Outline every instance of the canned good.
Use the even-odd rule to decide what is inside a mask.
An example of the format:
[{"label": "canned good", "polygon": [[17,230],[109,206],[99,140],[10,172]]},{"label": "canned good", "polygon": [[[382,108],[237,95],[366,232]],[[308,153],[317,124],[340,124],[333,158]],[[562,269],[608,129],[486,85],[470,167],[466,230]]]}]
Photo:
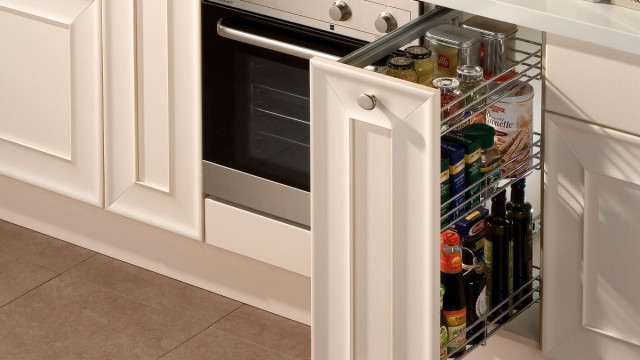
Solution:
[{"label": "canned good", "polygon": [[435,68],[434,71],[434,78],[443,77],[456,77],[458,65],[480,65],[480,47],[482,38],[480,34],[474,31],[448,24],[442,24],[432,28],[427,31],[426,36],[429,41]]},{"label": "canned good", "polygon": [[505,163],[517,156],[517,160],[502,168],[502,176],[514,177],[530,169],[531,162],[512,173],[508,174],[531,154],[531,150],[521,153],[532,145],[533,137],[533,105],[534,89],[530,84],[520,81],[516,81],[511,85],[489,97],[491,103],[505,94],[508,95],[486,109],[486,123],[492,126],[495,130],[495,143],[501,154],[501,164]]},{"label": "canned good", "polygon": [[480,50],[481,64],[484,70],[484,75],[485,79],[489,79],[513,66],[517,63],[516,58],[515,46],[517,26],[513,24],[484,17],[478,16],[474,16],[463,23],[461,27],[481,33],[482,38],[482,42]]}]

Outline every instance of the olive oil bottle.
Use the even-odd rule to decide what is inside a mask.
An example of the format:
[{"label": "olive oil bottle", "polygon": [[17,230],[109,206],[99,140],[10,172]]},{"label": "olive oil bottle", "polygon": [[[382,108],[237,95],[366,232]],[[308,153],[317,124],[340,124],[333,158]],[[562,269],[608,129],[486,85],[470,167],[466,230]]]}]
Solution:
[{"label": "olive oil bottle", "polygon": [[[523,178],[518,180],[511,185],[511,200],[506,205],[506,216],[512,223],[513,249],[514,254],[513,263],[514,270],[513,277],[513,289],[516,291],[521,288],[531,280],[533,276],[532,271],[533,271],[532,256],[533,251],[531,226],[533,209],[531,204],[525,200],[525,179]],[[521,309],[525,307],[533,301],[532,295],[527,295],[531,290],[533,286],[529,285],[514,296],[514,302],[517,302],[526,297],[514,308]]]},{"label": "olive oil bottle", "polygon": [[486,287],[489,304],[489,308],[494,312],[490,315],[490,320],[494,320],[501,314],[508,311],[508,314],[501,317],[495,322],[502,323],[509,319],[512,312],[508,310],[513,301],[510,301],[503,305],[497,310],[495,310],[501,302],[510,297],[513,292],[513,255],[512,224],[510,219],[506,217],[505,203],[506,201],[506,191],[502,190],[492,197],[491,214],[485,219],[485,274],[487,283]]}]

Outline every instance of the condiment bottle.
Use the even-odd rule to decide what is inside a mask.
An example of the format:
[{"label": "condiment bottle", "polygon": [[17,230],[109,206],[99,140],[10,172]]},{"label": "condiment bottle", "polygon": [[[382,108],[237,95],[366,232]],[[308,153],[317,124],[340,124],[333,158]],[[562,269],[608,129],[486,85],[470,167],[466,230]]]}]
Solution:
[{"label": "condiment bottle", "polygon": [[[462,248],[463,276],[463,281],[465,294],[467,313],[467,325],[471,326],[479,319],[486,314],[487,309],[486,288],[486,278],[484,272],[484,268],[477,264],[474,251],[468,248]],[[479,344],[484,338],[484,323],[479,323],[467,332],[467,338],[471,339],[469,344]]]},{"label": "condiment bottle", "polygon": [[[533,251],[531,226],[533,209],[531,204],[525,200],[525,179],[523,178],[518,180],[511,185],[511,201],[506,203],[506,216],[512,223],[513,249],[514,254],[513,263],[514,268],[513,279],[513,288],[515,292],[529,282],[533,278],[533,273],[532,255]],[[531,290],[533,286],[529,285],[514,297],[514,303],[525,297],[527,298],[515,307],[520,310],[525,307],[533,301],[532,295],[526,296]]]},{"label": "condiment bottle", "polygon": [[509,319],[511,312],[509,308],[513,301],[507,302],[497,310],[495,310],[501,302],[510,297],[513,291],[513,256],[512,223],[506,216],[505,204],[506,198],[506,191],[502,190],[495,195],[492,199],[491,214],[485,219],[485,246],[484,250],[485,262],[486,290],[490,308],[492,312],[490,319],[497,319],[499,315],[508,311],[508,313],[495,321],[498,323],[503,323]]},{"label": "condiment bottle", "polygon": [[392,57],[387,60],[387,68],[382,72],[386,75],[394,77],[416,83],[418,79],[417,74],[414,68],[414,60],[410,58],[404,57]]},{"label": "condiment bottle", "polygon": [[406,56],[414,60],[414,67],[418,77],[417,83],[427,86],[432,86],[433,77],[434,71],[434,64],[431,58],[432,53],[431,50],[421,46],[409,46],[404,51]]},{"label": "condiment bottle", "polygon": [[495,192],[500,175],[500,171],[496,170],[500,164],[500,151],[494,146],[495,129],[489,125],[483,124],[471,124],[463,129],[463,133],[476,135],[480,137],[481,145],[481,170],[482,176],[486,178],[482,182],[483,192],[482,190],[483,198],[491,197]]},{"label": "condiment bottle", "polygon": [[[441,116],[443,120],[462,109],[465,105],[465,100],[461,98],[462,93],[459,89],[459,82],[456,78],[443,77],[433,80],[433,86],[441,91],[441,107],[442,109]],[[461,121],[463,117],[463,113],[461,111],[460,113],[445,123],[442,130],[446,129],[452,126],[457,126],[457,123]],[[460,100],[450,105],[449,104],[460,98]]]},{"label": "condiment bottle", "polygon": [[[447,230],[441,234],[441,255],[440,259],[441,275],[441,283],[444,284],[446,290],[443,299],[443,310],[447,324],[449,341],[453,340],[457,335],[462,334],[457,340],[453,342],[447,347],[447,351],[450,357],[456,357],[462,355],[465,349],[463,345],[466,340],[466,334],[464,334],[466,327],[466,303],[463,283],[462,266],[460,239],[457,233]],[[456,351],[459,346],[463,347]]]},{"label": "condiment bottle", "polygon": [[447,343],[449,338],[448,335],[448,330],[443,310],[443,299],[445,291],[444,285],[440,283],[440,360],[446,360],[447,356],[447,349],[445,346]]},{"label": "condiment bottle", "polygon": [[[483,76],[483,70],[481,66],[467,65],[458,66],[457,72],[460,83],[459,87],[463,94],[468,94],[465,99],[466,103],[469,104],[469,108],[464,114],[464,118],[469,118],[468,122],[471,124],[478,123],[485,123],[485,112],[484,108],[486,103],[486,98],[482,98],[487,94],[487,87],[482,85],[484,81]],[[477,88],[477,90],[471,91]]]}]

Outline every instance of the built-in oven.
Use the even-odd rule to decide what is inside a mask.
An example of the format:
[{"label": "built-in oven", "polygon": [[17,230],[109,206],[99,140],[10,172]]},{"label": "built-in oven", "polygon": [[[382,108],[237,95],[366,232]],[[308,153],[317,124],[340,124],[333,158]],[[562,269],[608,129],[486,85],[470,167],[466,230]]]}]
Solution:
[{"label": "built-in oven", "polygon": [[410,0],[389,0],[401,5],[394,8],[363,0],[352,0],[350,4],[340,1],[321,1],[317,0],[295,1],[263,0],[247,1],[202,1],[202,75],[203,189],[206,194],[219,200],[287,221],[306,226],[310,225],[310,145],[309,59],[315,55],[338,59],[418,15],[420,3]]}]

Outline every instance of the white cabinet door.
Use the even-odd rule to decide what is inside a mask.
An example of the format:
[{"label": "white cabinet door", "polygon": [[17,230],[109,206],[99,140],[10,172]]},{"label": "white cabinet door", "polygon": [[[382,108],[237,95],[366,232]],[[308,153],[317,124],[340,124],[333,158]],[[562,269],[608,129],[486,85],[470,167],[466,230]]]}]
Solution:
[{"label": "white cabinet door", "polygon": [[103,57],[105,72],[105,197],[107,210],[196,239],[202,239],[202,221],[203,197],[201,188],[200,57],[200,13],[198,0],[120,0],[104,2],[104,42]]},{"label": "white cabinet door", "polygon": [[[439,322],[439,239],[439,193],[438,162],[440,155],[440,93],[433,89],[327,60],[316,58],[311,60],[312,224],[312,355],[314,359],[434,359],[438,357],[439,339],[437,331]],[[362,94],[376,96],[377,102],[374,109],[367,111],[357,104],[357,97]]]},{"label": "white cabinet door", "polygon": [[102,117],[101,16],[101,2],[97,0],[0,0],[0,173],[94,205],[103,206],[103,140]]},{"label": "white cabinet door", "polygon": [[560,360],[571,359],[594,360],[623,359],[640,359],[640,284],[637,265],[640,258],[640,223],[637,218],[637,208],[640,203],[640,137],[547,112],[545,122],[545,137],[544,141],[545,161],[544,221],[542,345],[546,358]]}]

